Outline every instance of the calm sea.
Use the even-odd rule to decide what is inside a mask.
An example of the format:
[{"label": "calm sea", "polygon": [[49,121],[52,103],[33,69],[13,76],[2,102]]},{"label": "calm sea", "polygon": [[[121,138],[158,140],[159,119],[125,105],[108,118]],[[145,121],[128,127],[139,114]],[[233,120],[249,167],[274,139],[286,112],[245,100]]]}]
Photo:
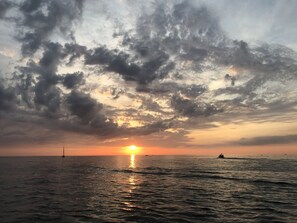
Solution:
[{"label": "calm sea", "polygon": [[0,158],[0,222],[112,222],[238,222],[297,222],[297,159],[223,159],[180,156],[112,156],[110,157],[68,157],[64,159],[57,157]]}]

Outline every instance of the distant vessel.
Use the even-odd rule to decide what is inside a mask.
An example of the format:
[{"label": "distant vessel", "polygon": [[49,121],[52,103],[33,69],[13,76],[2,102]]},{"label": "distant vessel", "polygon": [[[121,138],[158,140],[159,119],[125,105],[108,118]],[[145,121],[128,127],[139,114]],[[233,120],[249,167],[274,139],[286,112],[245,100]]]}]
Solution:
[{"label": "distant vessel", "polygon": [[223,154],[222,153],[216,158],[223,159],[225,158]]},{"label": "distant vessel", "polygon": [[65,158],[65,149],[63,144],[63,153],[62,158]]}]

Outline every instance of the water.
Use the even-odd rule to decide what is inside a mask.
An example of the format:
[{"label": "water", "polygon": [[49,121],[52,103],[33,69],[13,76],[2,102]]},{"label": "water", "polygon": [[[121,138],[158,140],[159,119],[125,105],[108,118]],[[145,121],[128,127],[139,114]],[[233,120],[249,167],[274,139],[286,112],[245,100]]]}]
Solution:
[{"label": "water", "polygon": [[280,222],[297,222],[297,160],[291,159],[221,159],[175,156],[116,156],[112,157],[68,157],[64,159],[58,157],[0,158],[0,222],[136,222]]}]

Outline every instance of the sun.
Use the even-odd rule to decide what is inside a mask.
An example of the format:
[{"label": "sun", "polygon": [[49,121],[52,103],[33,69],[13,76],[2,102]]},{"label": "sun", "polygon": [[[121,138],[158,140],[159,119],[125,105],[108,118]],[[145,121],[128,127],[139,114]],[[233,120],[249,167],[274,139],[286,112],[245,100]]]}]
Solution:
[{"label": "sun", "polygon": [[134,151],[138,148],[134,145],[130,145],[129,148],[131,151]]},{"label": "sun", "polygon": [[126,147],[127,148],[127,152],[130,154],[134,154],[138,151],[140,147],[139,147],[135,145],[131,145]]}]

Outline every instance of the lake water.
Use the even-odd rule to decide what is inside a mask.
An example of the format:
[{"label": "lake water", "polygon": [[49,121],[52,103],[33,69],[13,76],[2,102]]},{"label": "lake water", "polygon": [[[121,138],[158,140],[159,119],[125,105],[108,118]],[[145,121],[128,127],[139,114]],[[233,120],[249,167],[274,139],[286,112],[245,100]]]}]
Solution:
[{"label": "lake water", "polygon": [[251,222],[297,222],[297,159],[223,159],[183,156],[112,156],[110,157],[67,157],[63,159],[59,157],[0,158],[0,222],[135,222]]}]

